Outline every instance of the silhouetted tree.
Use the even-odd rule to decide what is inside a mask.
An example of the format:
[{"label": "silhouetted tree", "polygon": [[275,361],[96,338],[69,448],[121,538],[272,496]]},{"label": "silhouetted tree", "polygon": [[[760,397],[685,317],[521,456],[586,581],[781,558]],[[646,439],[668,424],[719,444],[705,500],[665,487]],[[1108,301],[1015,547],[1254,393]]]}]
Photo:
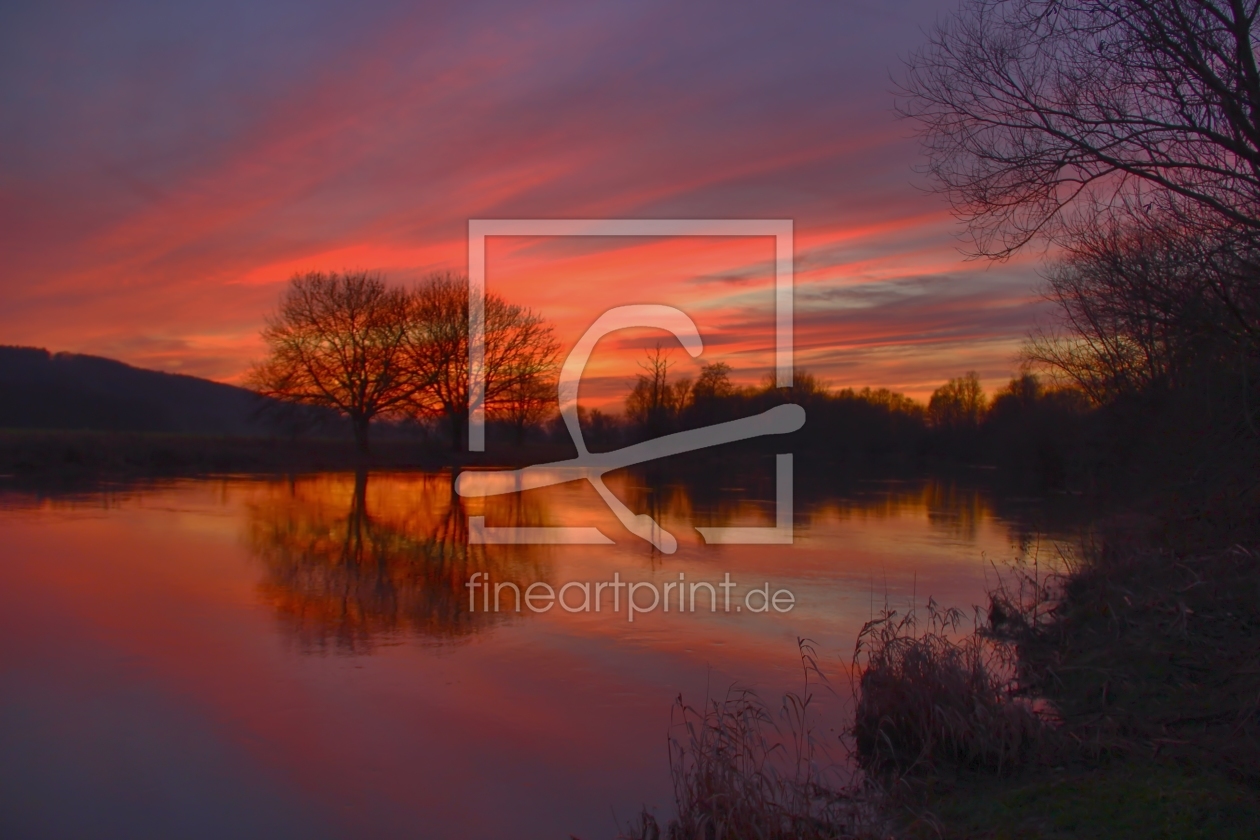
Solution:
[{"label": "silhouetted tree", "polygon": [[722,399],[730,396],[734,391],[734,387],[731,382],[729,376],[731,369],[726,362],[716,362],[702,365],[700,374],[693,388],[693,400],[705,400]]},{"label": "silhouetted tree", "polygon": [[802,404],[806,406],[826,400],[831,395],[826,383],[814,374],[803,368],[796,368],[793,373],[792,386],[785,388],[777,388],[774,372],[768,373],[763,380],[763,389],[768,396],[790,403]]},{"label": "silhouetted tree", "polygon": [[1010,473],[1039,490],[1063,488],[1071,482],[1084,480],[1085,419],[1088,415],[1089,403],[1084,392],[1074,387],[1047,387],[1037,375],[1026,372],[1013,379],[995,394],[982,423],[985,450],[988,456]]},{"label": "silhouetted tree", "polygon": [[929,401],[928,412],[929,421],[934,428],[949,431],[972,430],[978,427],[984,415],[987,401],[975,371],[969,371],[961,377],[951,379],[944,385],[934,391]]},{"label": "silhouetted tree", "polygon": [[872,389],[866,386],[859,392],[852,393],[855,397],[868,403],[885,409],[893,413],[898,413],[913,416],[921,416],[923,412],[923,406],[904,394],[885,388]]},{"label": "silhouetted tree", "polygon": [[971,0],[936,28],[927,45],[912,56],[901,109],[921,123],[931,173],[968,224],[978,253],[1003,257],[1040,235],[1069,242],[1082,232],[1107,226],[1122,214],[1139,227],[1150,219],[1200,231],[1260,231],[1260,80],[1255,47],[1260,25],[1258,0]]},{"label": "silhouetted tree", "polygon": [[700,373],[691,391],[691,403],[687,411],[687,423],[692,426],[701,426],[732,419],[740,401],[736,398],[737,390],[730,380],[731,367],[726,362],[715,362],[702,365]]},{"label": "silhouetted tree", "polygon": [[513,430],[515,440],[518,446],[523,443],[527,429],[540,423],[544,418],[558,410],[558,394],[556,377],[544,373],[533,376],[521,376],[509,377],[511,383],[505,392],[502,401],[502,407],[497,410],[508,422]]},{"label": "silhouetted tree", "polygon": [[313,272],[293,276],[276,313],[269,318],[261,336],[269,349],[267,359],[255,365],[247,381],[257,392],[287,402],[332,408],[348,418],[360,453],[369,452],[369,423],[377,417],[398,413],[423,383],[417,371],[408,363],[406,349],[411,306],[405,291],[388,288],[379,276],[366,273],[328,274]]},{"label": "silhouetted tree", "polygon": [[[921,123],[931,173],[968,225],[977,254],[1001,258],[1037,238],[1065,247],[1067,256],[1050,274],[1048,295],[1058,306],[1058,321],[1033,337],[1025,358],[1071,380],[1102,404],[1125,397],[1134,417],[1176,405],[1181,418],[1165,422],[1165,443],[1201,436],[1232,438],[1239,429],[1260,437],[1253,413],[1260,360],[1260,67],[1256,49],[1260,26],[1260,0],[967,0],[911,59],[901,110]],[[1157,400],[1139,409],[1136,394]],[[1115,437],[1135,438],[1133,428]]]},{"label": "silhouetted tree", "polygon": [[[452,448],[458,451],[464,446],[466,422],[469,408],[469,310],[467,277],[450,273],[438,273],[419,284],[413,295],[414,317],[409,337],[409,362],[426,385],[415,392],[410,403],[414,414],[444,417],[450,427]],[[511,414],[517,399],[538,400],[542,383],[554,378],[559,348],[552,326],[530,308],[510,304],[496,294],[486,294],[484,310],[484,336],[485,408],[488,414]]]},{"label": "silhouetted tree", "polygon": [[[625,442],[628,423],[622,415],[610,415],[599,409],[592,409],[579,405],[577,411],[580,427],[587,446],[593,451],[605,451],[616,447]],[[569,430],[557,412],[544,426],[551,441],[557,443],[567,443],[571,440]]]},{"label": "silhouetted tree", "polygon": [[1047,297],[1056,304],[1057,322],[1033,335],[1025,350],[1025,359],[1066,377],[1099,403],[1140,392],[1156,384],[1175,387],[1194,377],[1206,362],[1226,366],[1248,352],[1251,302],[1218,269],[1223,260],[1203,257],[1202,242],[1182,234],[1111,230],[1081,238],[1069,255],[1049,271]]},{"label": "silhouetted tree", "polygon": [[626,399],[626,417],[650,438],[675,430],[682,414],[689,404],[693,382],[688,377],[673,382],[669,381],[670,353],[657,343],[640,364],[646,373],[637,375],[634,387]]}]

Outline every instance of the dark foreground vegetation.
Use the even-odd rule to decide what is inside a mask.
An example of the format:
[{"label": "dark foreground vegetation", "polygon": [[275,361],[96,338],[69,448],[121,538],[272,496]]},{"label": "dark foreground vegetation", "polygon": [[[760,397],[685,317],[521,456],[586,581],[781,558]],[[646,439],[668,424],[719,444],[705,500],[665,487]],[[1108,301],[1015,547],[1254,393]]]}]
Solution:
[{"label": "dark foreground vegetation", "polygon": [[933,613],[931,626],[922,631],[903,618],[887,614],[868,629],[851,736],[859,766],[887,804],[893,821],[907,836],[1250,837],[1260,818],[1260,722],[1257,716],[1260,676],[1256,668],[1260,575],[1256,557],[1244,547],[1198,552],[1157,546],[1148,536],[1113,533],[1046,578],[1025,569],[1012,570],[970,633],[958,635],[960,615]]},{"label": "dark foreground vegetation", "polygon": [[[1020,423],[1013,451],[1047,464],[1040,453],[1057,454],[1067,483],[1110,495],[1112,508],[1081,543],[1029,568],[1012,568],[973,617],[932,604],[909,613],[887,610],[864,629],[852,662],[853,709],[842,739],[854,776],[832,787],[812,775],[790,772],[802,739],[830,740],[792,715],[798,699],[747,727],[744,698],[716,704],[677,739],[697,759],[674,767],[679,815],[663,827],[647,815],[627,833],[638,838],[831,837],[848,836],[1182,838],[1255,837],[1260,823],[1260,345],[1260,4],[1254,0],[966,0],[910,59],[900,109],[920,127],[931,175],[966,224],[974,255],[1002,259],[1032,243],[1055,246],[1045,288],[1057,316],[1029,338],[1026,363],[1072,389],[1089,407],[1081,410],[1059,391],[1062,419],[1045,425],[1046,440],[1072,442],[1044,450]],[[737,804],[746,788],[771,792],[783,777],[801,784],[757,799],[753,816]],[[968,431],[955,428],[952,451],[995,445]],[[975,390],[953,382],[960,405]]]},{"label": "dark foreground vegetation", "polygon": [[1242,545],[1217,550],[1178,548],[1134,531],[1128,528],[1103,533],[1083,554],[1047,564],[1053,573],[1031,566],[1009,569],[987,606],[970,615],[933,604],[903,612],[887,608],[863,629],[850,662],[852,712],[838,741],[821,716],[809,714],[813,692],[831,690],[808,643],[801,643],[806,690],[785,696],[778,709],[741,690],[698,711],[679,701],[671,748],[677,815],[663,824],[647,811],[622,831],[633,840],[712,838],[1251,838],[1260,822],[1260,558]]}]

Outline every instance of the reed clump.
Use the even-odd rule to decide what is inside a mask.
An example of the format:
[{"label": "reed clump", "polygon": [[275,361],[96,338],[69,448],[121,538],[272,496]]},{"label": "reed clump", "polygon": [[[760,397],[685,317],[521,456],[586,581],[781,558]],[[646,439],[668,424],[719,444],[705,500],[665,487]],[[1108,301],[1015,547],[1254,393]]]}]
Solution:
[{"label": "reed clump", "polygon": [[978,627],[963,633],[964,614],[956,609],[941,609],[931,600],[926,606],[927,626],[920,627],[918,613],[913,609],[903,615],[887,608],[863,627],[854,650],[853,669],[856,684],[853,722],[849,733],[858,767],[885,786],[930,776],[965,771],[1004,774],[1022,769],[1043,753],[1052,735],[1046,721],[1019,692],[1009,648],[988,638]]},{"label": "reed clump", "polygon": [[624,840],[790,840],[822,840],[879,836],[880,819],[877,804],[861,784],[853,784],[842,762],[833,761],[828,744],[817,737],[818,725],[814,713],[813,687],[825,681],[809,644],[801,641],[801,658],[805,676],[805,690],[786,694],[779,710],[773,710],[753,691],[738,688],[698,709],[677,698],[669,741],[671,774],[674,785],[676,816],[662,826],[646,809],[621,835]]}]

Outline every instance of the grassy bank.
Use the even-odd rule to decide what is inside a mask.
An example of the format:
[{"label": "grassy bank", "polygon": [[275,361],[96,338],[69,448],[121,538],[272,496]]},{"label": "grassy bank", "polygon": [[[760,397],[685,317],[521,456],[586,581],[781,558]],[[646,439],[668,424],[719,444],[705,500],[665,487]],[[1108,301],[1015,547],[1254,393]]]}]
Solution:
[{"label": "grassy bank", "polygon": [[[888,615],[868,629],[852,733],[858,764],[879,790],[902,835],[916,837],[1253,837],[1260,813],[1260,556],[1243,544],[1211,549],[1202,545],[1203,530],[1131,522],[1107,527],[1097,539],[1046,577],[1033,568],[1009,569],[973,631],[956,636],[937,613],[924,631]],[[1194,533],[1193,543],[1172,539]]]},{"label": "grassy bank", "polygon": [[882,630],[864,664],[853,731],[859,764],[883,794],[901,834],[912,837],[1135,837],[1254,837],[1260,820],[1260,567],[1256,553],[1242,545],[1193,552],[1127,529],[1109,534],[1048,579],[1018,568],[1009,573],[974,632],[955,639],[934,627],[923,633]]},{"label": "grassy bank", "polygon": [[1131,761],[1090,768],[1065,768],[998,779],[981,777],[940,787],[929,801],[931,807],[913,815],[900,817],[901,836],[932,838],[1023,838],[1030,840],[1141,838],[1145,840],[1242,840],[1255,837],[1260,820],[1260,808],[1255,791],[1214,771],[1151,761]]}]

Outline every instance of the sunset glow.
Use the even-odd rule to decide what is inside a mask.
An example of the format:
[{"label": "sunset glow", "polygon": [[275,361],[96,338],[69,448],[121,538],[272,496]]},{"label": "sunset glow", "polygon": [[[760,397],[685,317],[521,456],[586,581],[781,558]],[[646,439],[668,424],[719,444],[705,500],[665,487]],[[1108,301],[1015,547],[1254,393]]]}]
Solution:
[{"label": "sunset glow", "polygon": [[108,3],[0,2],[0,640],[0,837],[800,840],[1036,837],[1253,838],[1260,820],[1260,69],[1260,0],[532,0],[112,0]]},{"label": "sunset glow", "polygon": [[[975,368],[989,388],[1004,381],[1037,310],[1032,261],[993,265],[964,261],[945,199],[924,191],[912,130],[893,115],[890,78],[900,72],[899,60],[947,3],[845,4],[735,10],[724,4],[594,6],[560,1],[531,9],[338,5],[151,7],[141,3],[66,16],[45,7],[7,10],[2,23],[6,71],[0,76],[0,239],[5,267],[0,284],[0,342],[103,355],[136,365],[236,382],[262,350],[257,330],[294,271],[366,269],[403,285],[438,269],[466,270],[466,223],[473,218],[790,218],[796,223],[796,362],[836,386],[888,386],[922,398],[948,377]],[[491,287],[549,317],[568,343],[607,306],[649,300],[681,307],[698,320],[708,345],[702,361],[727,360],[741,381],[754,383],[768,370],[767,241],[642,241],[603,244],[495,242],[489,265]],[[592,404],[616,404],[635,368],[632,357],[611,347],[588,381]]]}]

